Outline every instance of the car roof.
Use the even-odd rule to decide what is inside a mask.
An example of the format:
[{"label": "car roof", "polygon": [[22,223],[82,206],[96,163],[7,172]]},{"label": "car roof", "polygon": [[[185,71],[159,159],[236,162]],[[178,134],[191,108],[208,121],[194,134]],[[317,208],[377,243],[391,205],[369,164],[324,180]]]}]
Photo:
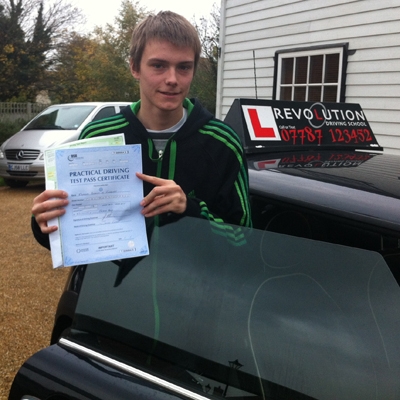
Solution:
[{"label": "car roof", "polygon": [[126,102],[122,101],[120,102],[83,102],[69,103],[53,104],[48,107],[68,107],[78,105],[101,106],[102,105],[119,105],[123,104],[124,105],[128,105],[132,103],[130,102]]},{"label": "car roof", "polygon": [[[336,166],[330,168],[321,166],[307,167],[300,164],[294,164],[289,167],[259,168],[269,162],[277,162],[279,154],[272,158],[264,155],[250,156],[248,160],[250,183],[250,191],[255,194],[274,199],[278,201],[283,201],[331,214],[375,225],[384,228],[400,232],[400,189],[399,184],[400,170],[399,157],[394,155],[368,154],[363,155],[367,160],[359,164],[336,163]],[[346,154],[356,156],[356,152]],[[291,154],[294,159],[297,155]]]},{"label": "car roof", "polygon": [[[249,178],[250,192],[259,196],[354,220],[371,224],[375,226],[400,232],[400,156],[384,153],[378,143],[359,105],[269,101],[249,99],[236,99],[225,120],[238,132],[246,151],[249,170]],[[296,121],[295,115],[300,115],[300,110],[313,110],[316,104],[327,116],[329,108],[335,107],[338,118],[334,121],[325,122],[326,126],[319,127],[324,137],[320,144],[308,143],[295,145],[278,137],[268,141],[252,137],[250,124],[244,113],[253,106],[260,115],[264,110],[273,109],[278,116],[284,115],[284,110],[288,110],[287,119],[275,120],[277,135],[282,134],[284,128],[289,127],[298,137],[306,130],[316,133],[315,122],[302,116]],[[345,128],[351,131],[350,126],[356,122],[346,117],[346,109],[350,110],[347,116],[351,118],[357,113],[364,118],[359,123],[370,135],[370,141],[347,143],[335,141],[331,133],[337,131],[343,133]],[[334,123],[343,128],[332,128]]]}]

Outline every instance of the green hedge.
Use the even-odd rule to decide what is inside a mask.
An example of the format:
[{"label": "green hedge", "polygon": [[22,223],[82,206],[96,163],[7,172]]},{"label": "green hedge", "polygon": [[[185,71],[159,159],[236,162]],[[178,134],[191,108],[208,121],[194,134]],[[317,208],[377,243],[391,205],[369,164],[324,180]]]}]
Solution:
[{"label": "green hedge", "polygon": [[15,121],[0,121],[0,144],[17,132],[25,125],[30,121],[23,119],[19,119]]}]

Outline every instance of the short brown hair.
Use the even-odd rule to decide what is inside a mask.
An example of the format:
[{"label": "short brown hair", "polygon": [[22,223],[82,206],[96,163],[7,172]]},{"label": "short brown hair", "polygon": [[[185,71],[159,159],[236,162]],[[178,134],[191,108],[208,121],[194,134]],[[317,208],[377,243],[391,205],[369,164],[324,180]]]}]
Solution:
[{"label": "short brown hair", "polygon": [[148,16],[136,26],[133,32],[130,47],[130,58],[134,65],[135,70],[139,71],[142,57],[147,42],[151,40],[165,40],[178,47],[189,47],[193,49],[195,55],[194,66],[195,70],[199,61],[201,50],[201,45],[198,34],[195,28],[187,19],[180,15],[170,11],[162,11],[157,14]]}]

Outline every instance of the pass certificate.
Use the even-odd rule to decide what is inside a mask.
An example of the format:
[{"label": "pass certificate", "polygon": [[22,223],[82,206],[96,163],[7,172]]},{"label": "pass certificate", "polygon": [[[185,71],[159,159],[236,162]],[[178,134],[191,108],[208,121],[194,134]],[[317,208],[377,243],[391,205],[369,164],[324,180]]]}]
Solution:
[{"label": "pass certificate", "polygon": [[149,253],[144,216],[141,213],[140,201],[143,197],[143,183],[134,173],[142,171],[141,145],[123,145],[125,146],[90,147],[55,150],[55,159],[58,188],[67,191],[69,202],[64,215],[60,217],[59,222],[63,260],[63,266],[69,266],[148,255]]},{"label": "pass certificate", "polygon": [[[55,150],[61,148],[91,147],[112,146],[125,145],[124,133],[117,134],[84,139],[66,143],[59,146],[50,148],[45,150],[44,157],[46,184],[46,189],[52,190],[57,189],[56,163],[55,162]],[[53,268],[63,267],[63,258],[61,244],[61,238],[59,228],[57,230],[49,234],[51,253]],[[59,227],[59,218],[54,218],[48,221],[48,226],[53,225]]]}]

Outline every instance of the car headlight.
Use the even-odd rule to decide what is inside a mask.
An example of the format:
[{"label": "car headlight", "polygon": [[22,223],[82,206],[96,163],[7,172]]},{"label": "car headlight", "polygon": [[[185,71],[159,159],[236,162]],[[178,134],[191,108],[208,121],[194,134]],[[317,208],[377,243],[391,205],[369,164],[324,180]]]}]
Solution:
[{"label": "car headlight", "polygon": [[4,159],[5,157],[3,150],[0,148],[0,159]]}]

